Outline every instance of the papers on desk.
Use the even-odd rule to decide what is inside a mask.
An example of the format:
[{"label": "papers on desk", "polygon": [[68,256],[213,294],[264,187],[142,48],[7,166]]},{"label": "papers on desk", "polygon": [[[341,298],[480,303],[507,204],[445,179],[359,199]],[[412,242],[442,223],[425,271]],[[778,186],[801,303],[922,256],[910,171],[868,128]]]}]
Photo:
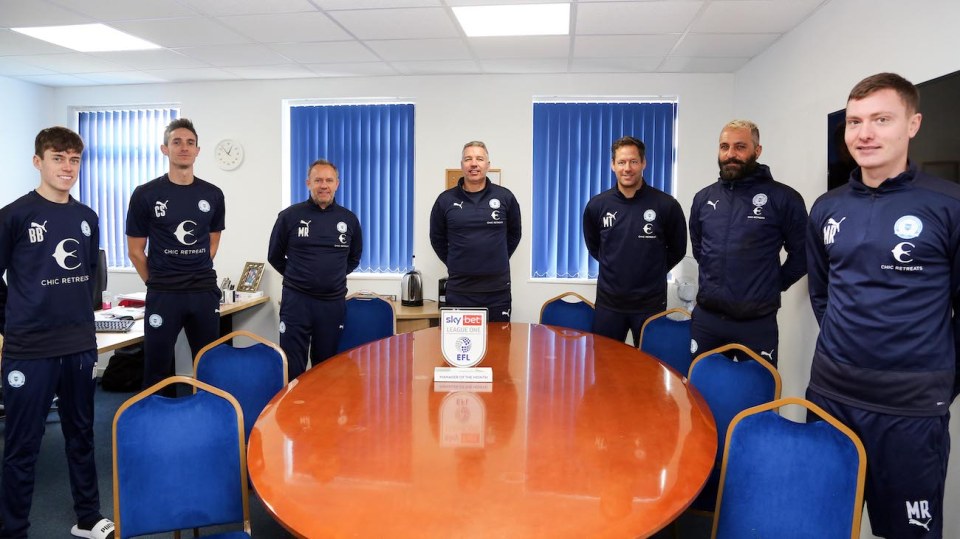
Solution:
[{"label": "papers on desk", "polygon": [[100,320],[119,319],[130,318],[134,320],[138,320],[144,318],[145,314],[145,307],[115,307],[113,308],[99,311],[95,311],[95,319]]}]

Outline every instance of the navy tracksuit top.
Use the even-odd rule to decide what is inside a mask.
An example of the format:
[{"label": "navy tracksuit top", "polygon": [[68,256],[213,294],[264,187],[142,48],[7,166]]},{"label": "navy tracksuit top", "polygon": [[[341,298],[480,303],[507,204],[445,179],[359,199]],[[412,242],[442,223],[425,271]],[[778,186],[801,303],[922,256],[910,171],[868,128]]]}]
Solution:
[{"label": "navy tracksuit top", "polygon": [[126,235],[134,237],[148,238],[148,289],[170,291],[208,291],[217,289],[216,276],[211,255],[210,234],[225,230],[225,205],[223,191],[218,187],[197,177],[188,185],[179,185],[170,181],[168,174],[164,175],[137,187],[131,197],[126,223]]},{"label": "navy tracksuit top", "polygon": [[946,414],[953,396],[956,370],[955,333],[960,296],[960,186],[919,172],[914,167],[872,189],[864,185],[858,168],[848,183],[821,196],[813,206],[807,237],[810,298],[820,329],[811,371],[810,389],[821,395],[849,405],[881,413],[918,416]]},{"label": "navy tracksuit top", "polygon": [[[805,249],[806,207],[799,193],[787,185],[774,181],[767,166],[759,164],[751,174],[739,180],[720,180],[695,194],[690,214],[690,238],[693,254],[699,265],[698,305],[708,310],[734,319],[749,320],[776,313],[781,303],[780,294],[806,274]],[[786,262],[780,263],[781,248],[787,252]]]},{"label": "navy tracksuit top", "polygon": [[325,300],[343,299],[347,291],[346,276],[359,266],[363,242],[360,224],[355,214],[334,201],[325,209],[320,208],[311,198],[280,212],[271,234],[268,251],[268,261],[283,277],[283,286],[315,298]]},{"label": "navy tracksuit top", "polygon": [[99,252],[99,224],[96,212],[70,197],[66,205],[52,202],[32,191],[0,210],[0,276],[6,270],[7,284],[0,278],[0,310],[6,315],[0,329],[4,337],[2,354],[6,358],[24,359],[47,358],[92,350],[97,348],[93,320],[93,283]]},{"label": "navy tracksuit top", "polygon": [[591,198],[583,212],[583,234],[588,251],[599,263],[596,305],[615,311],[629,313],[659,311],[665,310],[667,305],[666,274],[685,256],[687,240],[686,223],[681,206],[673,197],[645,183],[632,198],[626,198],[616,186]]},{"label": "navy tracksuit top", "polygon": [[519,244],[521,237],[521,217],[519,205],[511,191],[504,187],[494,184],[487,179],[485,188],[478,192],[470,193],[463,189],[464,181],[462,177],[457,185],[441,193],[433,206],[430,217],[430,239],[432,247],[440,259],[447,267],[449,278],[447,285],[448,290],[464,293],[479,293],[510,291],[510,274],[509,259]]}]

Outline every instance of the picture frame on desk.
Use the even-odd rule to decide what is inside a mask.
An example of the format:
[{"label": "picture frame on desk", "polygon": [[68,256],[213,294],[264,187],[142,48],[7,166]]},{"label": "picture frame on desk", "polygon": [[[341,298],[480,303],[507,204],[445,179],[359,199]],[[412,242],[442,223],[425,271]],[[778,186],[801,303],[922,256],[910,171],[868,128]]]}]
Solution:
[{"label": "picture frame on desk", "polygon": [[256,292],[259,288],[264,271],[265,262],[246,262],[236,288],[237,292]]}]

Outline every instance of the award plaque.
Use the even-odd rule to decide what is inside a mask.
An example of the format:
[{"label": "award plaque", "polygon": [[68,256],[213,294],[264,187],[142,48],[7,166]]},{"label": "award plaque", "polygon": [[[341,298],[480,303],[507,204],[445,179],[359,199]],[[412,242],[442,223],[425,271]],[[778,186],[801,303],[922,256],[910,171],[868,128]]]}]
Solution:
[{"label": "award plaque", "polygon": [[479,382],[488,383],[492,382],[492,369],[488,367],[476,367],[482,360],[486,352],[487,340],[487,309],[470,309],[442,308],[440,312],[441,351],[445,360],[450,367],[435,367],[434,382]]}]

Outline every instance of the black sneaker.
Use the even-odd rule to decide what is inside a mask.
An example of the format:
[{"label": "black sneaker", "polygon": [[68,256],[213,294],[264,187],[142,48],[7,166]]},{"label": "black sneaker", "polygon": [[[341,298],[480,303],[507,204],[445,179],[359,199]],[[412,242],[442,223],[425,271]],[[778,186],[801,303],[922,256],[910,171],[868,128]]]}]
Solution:
[{"label": "black sneaker", "polygon": [[72,527],[71,532],[72,536],[88,539],[114,539],[114,524],[110,519],[102,518],[97,521],[93,522],[78,523]]}]

